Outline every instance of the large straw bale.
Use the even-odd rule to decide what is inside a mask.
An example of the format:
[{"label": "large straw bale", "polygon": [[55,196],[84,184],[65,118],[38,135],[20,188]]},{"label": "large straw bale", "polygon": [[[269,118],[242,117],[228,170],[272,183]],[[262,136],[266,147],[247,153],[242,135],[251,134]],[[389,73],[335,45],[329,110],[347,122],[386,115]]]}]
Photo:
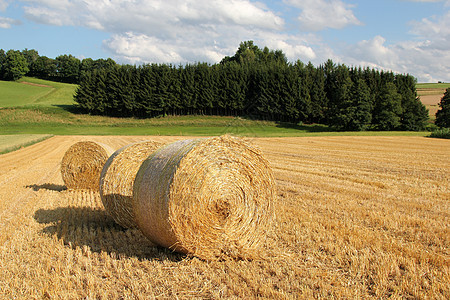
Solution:
[{"label": "large straw bale", "polygon": [[61,162],[61,174],[65,184],[68,189],[87,189],[98,190],[100,175],[103,167],[108,158],[115,150],[110,147],[103,144],[90,141],[82,141],[74,144],[66,151]]},{"label": "large straw bale", "polygon": [[145,141],[128,145],[118,150],[108,159],[103,168],[100,178],[100,193],[101,199],[106,210],[118,224],[126,228],[134,228],[136,225],[132,208],[132,202],[133,186],[136,175],[143,161],[156,150],[163,145],[163,143],[152,141]]},{"label": "large straw bale", "polygon": [[178,141],[161,148],[144,161],[136,176],[133,197],[133,207],[138,227],[153,242],[176,251],[190,254],[207,259],[230,257],[243,258],[251,258],[257,256],[273,220],[273,200],[276,195],[273,175],[268,163],[259,150],[240,139],[228,136],[214,138]]}]

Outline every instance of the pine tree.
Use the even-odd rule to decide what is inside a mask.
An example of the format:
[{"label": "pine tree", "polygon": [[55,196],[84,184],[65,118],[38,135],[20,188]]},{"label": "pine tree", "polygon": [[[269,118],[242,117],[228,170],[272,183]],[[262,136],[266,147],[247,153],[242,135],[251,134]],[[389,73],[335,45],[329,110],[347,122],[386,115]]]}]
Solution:
[{"label": "pine tree", "polygon": [[395,75],[395,83],[397,87],[398,91],[402,98],[401,103],[402,107],[401,124],[402,129],[407,130],[412,130],[417,131],[425,129],[426,124],[429,118],[429,114],[427,109],[420,100],[417,94],[416,87],[417,82],[415,78],[409,75]]},{"label": "pine tree", "polygon": [[2,49],[0,49],[0,79],[4,78],[4,64],[6,61],[6,54],[4,50]]},{"label": "pine tree", "polygon": [[401,126],[400,117],[402,112],[401,103],[401,95],[397,91],[395,84],[391,82],[387,82],[382,85],[379,93],[376,98],[375,103],[374,109],[372,114],[373,118],[373,124],[377,130],[392,130],[397,129]]},{"label": "pine tree", "polygon": [[445,127],[449,128],[450,126],[450,88],[447,88],[439,104],[440,109],[437,111],[435,124],[440,127]]}]

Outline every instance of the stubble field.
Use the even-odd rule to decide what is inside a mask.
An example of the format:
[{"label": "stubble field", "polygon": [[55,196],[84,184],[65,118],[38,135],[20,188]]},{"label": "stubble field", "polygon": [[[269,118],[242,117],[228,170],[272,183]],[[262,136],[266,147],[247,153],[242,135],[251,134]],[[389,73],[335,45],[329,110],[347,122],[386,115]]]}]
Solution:
[{"label": "stubble field", "polygon": [[56,136],[32,146],[0,156],[0,297],[8,299],[122,299],[183,298],[365,298],[385,298],[390,297],[442,299],[450,299],[450,141],[420,137],[335,137],[255,138],[250,141],[260,147],[273,168],[278,188],[278,198],[275,203],[276,215],[273,230],[267,233],[263,259],[249,261],[240,260],[208,261],[174,253],[151,244],[138,230],[123,230],[107,215],[97,192],[66,190],[59,169],[64,152],[74,143],[83,140],[98,141],[116,148],[140,140],[176,141],[179,137]]}]

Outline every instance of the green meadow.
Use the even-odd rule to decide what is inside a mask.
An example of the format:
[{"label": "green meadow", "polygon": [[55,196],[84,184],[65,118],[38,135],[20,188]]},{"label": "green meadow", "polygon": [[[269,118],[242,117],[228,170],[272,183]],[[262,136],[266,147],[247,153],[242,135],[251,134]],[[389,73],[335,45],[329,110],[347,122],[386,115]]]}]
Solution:
[{"label": "green meadow", "polygon": [[44,106],[73,105],[73,98],[77,85],[61,83],[43,80],[35,78],[26,77],[16,82],[8,81],[0,81],[0,107],[21,107]]},{"label": "green meadow", "polygon": [[48,81],[34,78],[25,77],[17,82],[10,82],[0,81],[0,135],[40,134],[51,135],[167,135],[206,136],[226,134],[260,137],[311,136],[324,135],[408,135],[423,136],[429,134],[425,132],[376,132],[372,131],[358,132],[337,132],[324,125],[308,125],[256,120],[238,117],[212,116],[170,116],[148,119],[126,118],[115,118],[77,113],[73,100],[73,96],[76,90],[76,85]]},{"label": "green meadow", "polygon": [[418,90],[425,89],[440,89],[444,90],[450,87],[450,83],[418,83],[416,86],[416,87]]}]

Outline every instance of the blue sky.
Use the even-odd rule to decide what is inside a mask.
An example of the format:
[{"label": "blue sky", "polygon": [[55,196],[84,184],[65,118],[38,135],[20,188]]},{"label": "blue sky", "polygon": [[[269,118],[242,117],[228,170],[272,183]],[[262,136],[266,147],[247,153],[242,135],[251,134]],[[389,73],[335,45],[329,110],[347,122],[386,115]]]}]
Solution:
[{"label": "blue sky", "polygon": [[18,1],[0,0],[0,49],[36,49],[40,54],[53,58],[62,54],[71,54],[79,58],[112,58],[118,62],[135,64],[157,62],[155,63],[217,62],[227,55],[233,55],[241,41],[252,40],[259,46],[283,50],[290,61],[310,61],[317,66],[329,59],[352,66],[366,66],[410,74],[418,78],[419,82],[450,81],[450,0],[284,0],[280,1],[218,0],[130,0],[126,1],[110,0],[30,0]]}]

